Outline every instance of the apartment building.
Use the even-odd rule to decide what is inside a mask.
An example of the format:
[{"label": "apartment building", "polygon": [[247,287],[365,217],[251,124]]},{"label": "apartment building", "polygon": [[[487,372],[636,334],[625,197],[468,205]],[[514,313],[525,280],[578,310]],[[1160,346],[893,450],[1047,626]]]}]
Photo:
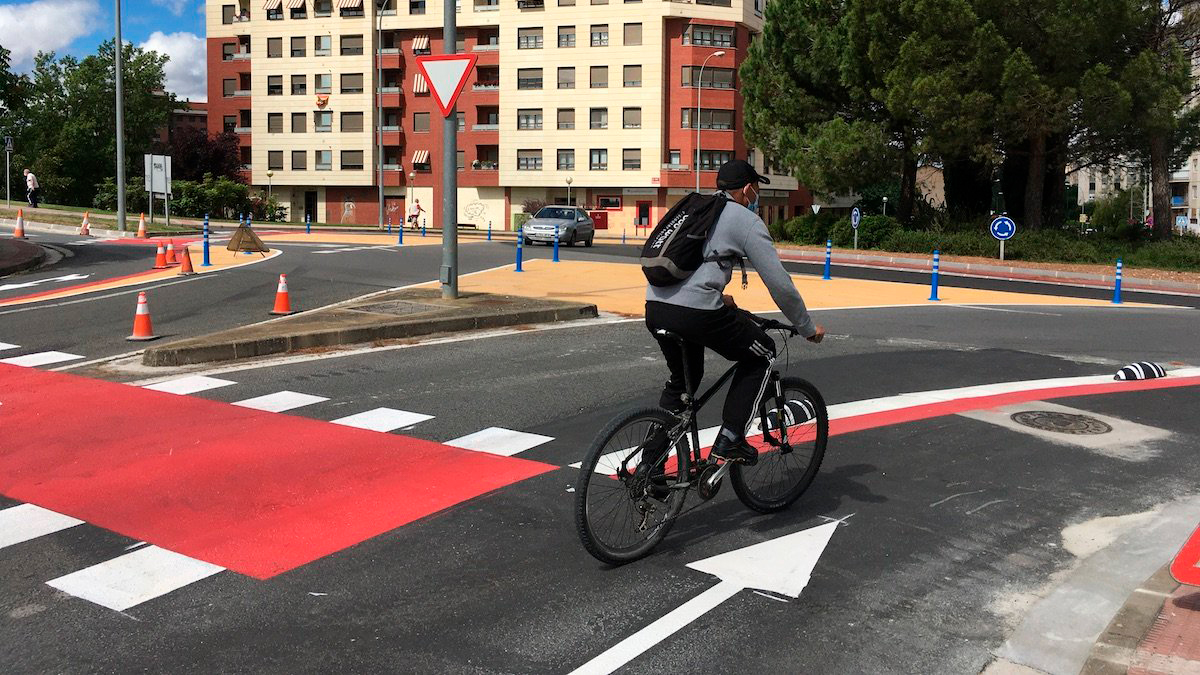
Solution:
[{"label": "apartment building", "polygon": [[[527,200],[581,204],[603,213],[611,230],[651,224],[694,187],[696,135],[699,129],[701,186],[713,188],[716,169],[730,158],[747,158],[773,182],[762,194],[763,216],[770,221],[798,215],[812,202],[809,193],[745,143],[737,69],[762,26],[762,0],[459,0],[457,52],[478,54],[478,63],[457,103],[458,223],[509,228]],[[255,187],[270,188],[296,221],[310,216],[315,222],[374,224],[378,214],[376,123],[382,124],[385,210],[392,222],[400,223],[407,201],[415,198],[429,211],[430,225],[440,224],[442,119],[414,57],[443,53],[441,0],[388,0],[379,11],[374,0],[207,0],[209,131],[235,130],[240,136],[244,175]]]}]

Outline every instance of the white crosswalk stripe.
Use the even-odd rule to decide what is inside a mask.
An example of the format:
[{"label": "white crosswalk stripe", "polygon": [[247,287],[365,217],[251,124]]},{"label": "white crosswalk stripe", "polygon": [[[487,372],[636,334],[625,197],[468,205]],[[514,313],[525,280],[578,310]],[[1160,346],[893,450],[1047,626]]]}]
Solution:
[{"label": "white crosswalk stripe", "polygon": [[93,603],[118,611],[123,611],[223,571],[221,567],[154,546],[148,546],[105,562],[78,571],[47,582],[52,587]]},{"label": "white crosswalk stripe", "polygon": [[270,412],[281,412],[329,400],[328,398],[290,391],[282,391],[233,403],[233,405]]},{"label": "white crosswalk stripe", "polygon": [[21,504],[0,510],[0,549],[79,525],[83,521],[31,504]]},{"label": "white crosswalk stripe", "polygon": [[15,349],[19,347],[19,345],[8,343],[0,342],[0,351],[4,350]]},{"label": "white crosswalk stripe", "polygon": [[512,456],[537,446],[555,440],[551,437],[496,427],[491,427],[445,442],[446,445],[504,456]]},{"label": "white crosswalk stripe", "polygon": [[222,379],[203,376],[188,376],[144,386],[145,389],[182,395],[192,394],[217,388],[236,384],[236,382]]},{"label": "white crosswalk stripe", "polygon": [[0,360],[0,363],[19,366],[34,367],[64,362],[74,360],[83,359],[83,356],[56,351],[46,351]]},{"label": "white crosswalk stripe", "polygon": [[434,418],[429,415],[382,407],[333,420],[332,423],[381,432],[388,432],[413,425]]}]

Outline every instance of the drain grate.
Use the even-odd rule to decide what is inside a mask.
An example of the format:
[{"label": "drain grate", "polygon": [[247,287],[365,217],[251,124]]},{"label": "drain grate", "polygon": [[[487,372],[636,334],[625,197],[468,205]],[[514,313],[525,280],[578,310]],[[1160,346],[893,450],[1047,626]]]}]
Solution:
[{"label": "drain grate", "polygon": [[398,315],[405,315],[432,311],[443,308],[439,306],[401,300],[397,300],[358,306],[351,309],[362,311]]},{"label": "drain grate", "polygon": [[1023,411],[1012,414],[1011,419],[1015,422],[1039,430],[1074,435],[1099,435],[1112,432],[1113,428],[1109,424],[1089,416],[1052,411]]}]

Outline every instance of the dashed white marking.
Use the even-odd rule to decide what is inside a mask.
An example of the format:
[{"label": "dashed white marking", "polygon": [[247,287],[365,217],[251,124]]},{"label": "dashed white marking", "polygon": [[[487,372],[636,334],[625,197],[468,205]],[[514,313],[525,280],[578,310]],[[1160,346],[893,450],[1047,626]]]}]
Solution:
[{"label": "dashed white marking", "polygon": [[79,525],[83,521],[30,504],[22,504],[0,510],[0,549]]},{"label": "dashed white marking", "polygon": [[281,412],[329,400],[328,398],[289,391],[282,391],[233,403],[234,405],[270,412]]},{"label": "dashed white marking", "polygon": [[223,571],[221,567],[154,546],[148,546],[116,558],[46,582],[52,587],[83,599],[117,611],[123,611]]},{"label": "dashed white marking", "polygon": [[474,433],[446,442],[446,445],[504,456],[512,456],[553,440],[552,437],[495,427],[490,427]]},{"label": "dashed white marking", "polygon": [[75,281],[88,278],[91,274],[79,274],[75,273],[58,277],[46,278],[20,283],[13,283],[0,285],[0,291],[4,291],[21,289],[33,287],[47,283]]},{"label": "dashed white marking", "polygon": [[5,350],[18,348],[20,346],[15,344],[0,342],[0,350]]},{"label": "dashed white marking", "polygon": [[222,379],[203,376],[188,376],[145,386],[144,388],[156,391],[181,395],[186,395],[235,384],[236,382]]},{"label": "dashed white marking", "polygon": [[83,356],[56,351],[46,351],[0,360],[0,363],[19,366],[30,367],[35,367],[79,359],[83,359]]},{"label": "dashed white marking", "polygon": [[386,432],[416,424],[433,418],[434,416],[382,407],[331,421],[337,424],[375,431]]}]

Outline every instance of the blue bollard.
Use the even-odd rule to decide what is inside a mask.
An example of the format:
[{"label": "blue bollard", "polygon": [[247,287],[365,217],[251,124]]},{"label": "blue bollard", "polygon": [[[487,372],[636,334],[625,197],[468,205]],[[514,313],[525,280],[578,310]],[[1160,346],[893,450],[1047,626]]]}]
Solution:
[{"label": "blue bollard", "polygon": [[932,283],[930,301],[939,301],[938,293],[940,262],[940,251],[936,249],[933,254]]},{"label": "blue bollard", "polygon": [[426,236],[426,223],[427,225],[426,219],[422,219],[422,231],[421,236],[424,237]]},{"label": "blue bollard", "polygon": [[492,239],[492,223],[489,219],[488,223],[487,240],[487,241],[491,241]]},{"label": "blue bollard", "polygon": [[523,226],[518,229],[516,257],[516,265],[515,272],[523,272],[522,266],[523,250]]},{"label": "blue bollard", "polygon": [[622,245],[626,245],[626,230],[623,226],[622,235]]},{"label": "blue bollard", "polygon": [[558,226],[556,224],[553,252],[552,262],[560,262],[559,253],[559,247],[560,231]]},{"label": "blue bollard", "polygon": [[311,234],[311,215],[306,213],[306,234]]},{"label": "blue bollard", "polygon": [[397,245],[403,246],[404,227],[402,223],[397,229]]},{"label": "blue bollard", "polygon": [[209,219],[209,215],[206,214],[203,221],[203,236],[202,249],[203,255],[201,267],[205,267],[212,266],[210,260],[210,245],[209,236],[210,230]]},{"label": "blue bollard", "polygon": [[387,233],[390,235],[392,231],[392,224],[389,216],[387,220]]},{"label": "blue bollard", "polygon": [[831,280],[831,240],[827,240],[827,241],[823,280]]},{"label": "blue bollard", "polygon": [[1123,265],[1123,259],[1119,258],[1117,262],[1114,289],[1113,304],[1122,304],[1121,289],[1122,285]]},{"label": "blue bollard", "polygon": [[244,225],[244,215],[243,213],[239,213],[238,218],[238,222],[240,228]]}]

